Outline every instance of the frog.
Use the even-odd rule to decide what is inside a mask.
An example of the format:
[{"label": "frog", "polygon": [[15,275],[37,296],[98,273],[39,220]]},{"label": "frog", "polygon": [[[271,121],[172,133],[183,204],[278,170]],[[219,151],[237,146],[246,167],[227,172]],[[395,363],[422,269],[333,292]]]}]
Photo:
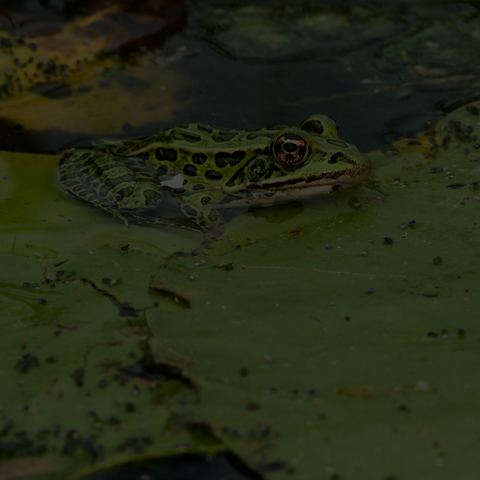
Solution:
[{"label": "frog", "polygon": [[124,141],[104,141],[92,146],[65,150],[59,164],[60,184],[67,193],[120,219],[128,226],[131,222],[142,225],[174,226],[199,231],[220,226],[228,221],[229,212],[300,201],[317,195],[330,193],[357,186],[369,177],[371,170],[370,160],[353,145],[342,140],[339,124],[327,115],[315,114],[308,117],[297,127],[281,125],[243,130],[214,127],[200,123],[195,123],[169,128],[147,137]]}]

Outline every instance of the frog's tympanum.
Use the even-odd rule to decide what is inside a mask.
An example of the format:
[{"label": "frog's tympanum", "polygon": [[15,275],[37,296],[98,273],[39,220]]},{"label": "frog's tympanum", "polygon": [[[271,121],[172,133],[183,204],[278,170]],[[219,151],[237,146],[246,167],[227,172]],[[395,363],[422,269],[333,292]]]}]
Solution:
[{"label": "frog's tympanum", "polygon": [[[248,130],[220,129],[201,124],[191,124],[168,129],[147,138],[92,147],[66,151],[59,165],[61,185],[72,195],[124,220],[142,224],[173,225],[182,226],[177,217],[186,217],[194,227],[207,228],[226,222],[222,213],[226,209],[265,206],[301,200],[305,198],[358,185],[370,175],[371,163],[356,147],[341,140],[339,125],[329,117],[322,115],[309,116],[299,127],[278,126]],[[171,212],[182,210],[182,215],[162,214],[162,210]]]}]

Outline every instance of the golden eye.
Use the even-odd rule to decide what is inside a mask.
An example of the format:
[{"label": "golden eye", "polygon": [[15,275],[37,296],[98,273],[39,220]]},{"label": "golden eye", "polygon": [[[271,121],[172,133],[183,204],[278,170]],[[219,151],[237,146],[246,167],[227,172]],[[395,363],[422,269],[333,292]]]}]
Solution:
[{"label": "golden eye", "polygon": [[272,146],[272,155],[280,162],[288,166],[294,166],[298,165],[308,158],[309,150],[309,146],[305,139],[298,135],[293,133],[285,133],[276,139]]}]

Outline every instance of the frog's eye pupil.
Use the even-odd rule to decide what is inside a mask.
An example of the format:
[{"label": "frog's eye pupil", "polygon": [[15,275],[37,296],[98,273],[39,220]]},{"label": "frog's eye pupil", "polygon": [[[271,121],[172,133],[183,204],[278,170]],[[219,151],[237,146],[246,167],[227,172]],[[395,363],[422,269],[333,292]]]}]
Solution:
[{"label": "frog's eye pupil", "polygon": [[298,150],[299,149],[299,145],[295,143],[289,142],[287,142],[283,144],[283,149],[285,152],[292,153]]}]

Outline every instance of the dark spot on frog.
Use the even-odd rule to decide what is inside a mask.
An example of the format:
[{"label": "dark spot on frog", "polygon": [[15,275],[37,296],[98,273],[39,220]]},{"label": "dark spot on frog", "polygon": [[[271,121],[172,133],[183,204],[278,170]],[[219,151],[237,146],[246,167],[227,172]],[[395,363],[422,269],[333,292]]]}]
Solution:
[{"label": "dark spot on frog", "polygon": [[207,196],[205,198],[204,196],[201,200],[202,205],[207,205],[211,200],[211,198]]},{"label": "dark spot on frog", "polygon": [[201,136],[193,134],[187,131],[184,131],[176,129],[172,131],[172,138],[176,140],[182,141],[186,141],[190,143],[195,143],[201,140]]},{"label": "dark spot on frog", "polygon": [[212,138],[214,142],[220,143],[232,140],[234,137],[235,139],[236,134],[233,134],[229,133],[227,134],[222,134],[212,135]]},{"label": "dark spot on frog", "polygon": [[182,188],[175,188],[174,190],[173,188],[173,193],[177,195],[180,195],[186,192],[186,189]]},{"label": "dark spot on frog", "polygon": [[[264,158],[259,157],[249,164],[248,169],[248,181],[255,183],[261,180],[266,180],[270,178],[274,172],[281,170],[277,165],[273,163]],[[238,178],[241,182],[244,174],[243,170],[239,173]],[[259,188],[261,187],[253,186],[253,188]],[[231,180],[232,180],[236,177],[234,176]]]},{"label": "dark spot on frog", "polygon": [[220,180],[222,179],[222,175],[220,172],[213,170],[207,170],[209,171],[205,172],[205,177],[211,180]]},{"label": "dark spot on frog", "polygon": [[200,190],[205,189],[205,186],[201,184],[197,184],[192,187],[192,190],[196,191]]},{"label": "dark spot on frog", "polygon": [[213,133],[213,129],[205,125],[201,124],[197,124],[196,126],[198,130],[199,130],[210,135],[211,134]]},{"label": "dark spot on frog", "polygon": [[198,214],[198,212],[193,208],[187,205],[183,209],[186,214],[191,217],[196,217]]},{"label": "dark spot on frog", "polygon": [[261,188],[263,189],[278,188],[282,187],[286,185],[293,185],[297,183],[302,182],[303,181],[302,177],[297,179],[292,179],[284,181],[277,182],[265,184],[261,185],[262,186],[251,185],[250,188]]},{"label": "dark spot on frog", "polygon": [[[246,168],[252,168],[247,165],[241,168],[238,168],[234,175],[226,182],[226,186],[229,187],[233,186],[236,184],[246,183],[244,182],[247,181],[246,172]],[[249,164],[252,165],[252,163]]]},{"label": "dark spot on frog", "polygon": [[209,214],[208,215],[208,219],[212,222],[213,222],[217,221],[219,217],[218,213],[214,210],[211,210]]},{"label": "dark spot on frog", "polygon": [[189,164],[186,164],[183,169],[183,173],[188,176],[196,176],[198,173],[197,167],[193,165]]},{"label": "dark spot on frog", "polygon": [[233,201],[237,198],[231,195],[227,195],[222,198],[222,200],[217,204],[221,205],[225,205],[232,202]]},{"label": "dark spot on frog", "polygon": [[324,128],[322,123],[320,121],[316,120],[311,120],[301,126],[301,129],[314,134],[320,135],[324,132]]},{"label": "dark spot on frog", "polygon": [[205,154],[201,153],[196,153],[192,155],[192,162],[197,165],[202,165],[206,162],[207,158],[207,157]]},{"label": "dark spot on frog", "polygon": [[172,149],[159,148],[155,150],[155,156],[157,160],[164,161],[170,161],[174,162],[177,158],[177,154],[176,150]]},{"label": "dark spot on frog", "polygon": [[156,175],[160,177],[161,177],[165,176],[168,172],[168,167],[165,165],[161,165],[157,168],[156,173]]},{"label": "dark spot on frog", "polygon": [[246,154],[244,151],[236,151],[232,153],[223,152],[219,152],[215,154],[215,162],[218,168],[223,168],[229,165],[234,166],[241,162],[245,158]]},{"label": "dark spot on frog", "polygon": [[258,148],[254,150],[253,153],[257,155],[261,155],[269,152],[266,151],[269,149],[265,148]]},{"label": "dark spot on frog", "polygon": [[339,161],[346,160],[345,155],[341,152],[336,152],[336,153],[332,155],[328,161],[329,164],[334,164],[338,162]]}]

